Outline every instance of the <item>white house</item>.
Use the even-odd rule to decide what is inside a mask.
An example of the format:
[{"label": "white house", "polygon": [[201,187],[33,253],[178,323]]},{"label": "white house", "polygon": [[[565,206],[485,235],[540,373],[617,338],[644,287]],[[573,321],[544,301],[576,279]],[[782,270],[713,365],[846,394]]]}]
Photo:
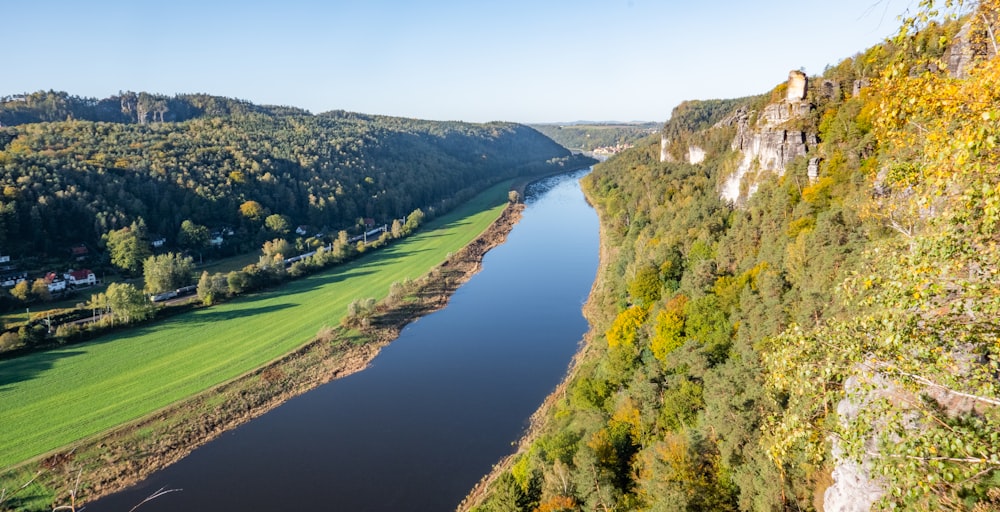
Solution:
[{"label": "white house", "polygon": [[44,278],[50,293],[62,291],[66,290],[67,281],[58,277],[54,272],[49,272]]},{"label": "white house", "polygon": [[63,275],[68,283],[75,286],[92,285],[97,283],[96,277],[94,273],[88,269],[83,269],[75,271],[71,270]]}]

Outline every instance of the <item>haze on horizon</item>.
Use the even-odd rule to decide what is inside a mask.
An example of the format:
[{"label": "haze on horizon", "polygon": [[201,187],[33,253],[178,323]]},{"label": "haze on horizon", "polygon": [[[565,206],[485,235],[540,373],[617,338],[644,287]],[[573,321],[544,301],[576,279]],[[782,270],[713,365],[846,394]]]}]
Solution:
[{"label": "haze on horizon", "polygon": [[0,82],[0,95],[53,89],[100,99],[126,90],[171,94],[200,92],[249,100],[255,103],[297,106],[316,113],[339,109],[368,113],[439,120],[540,122],[665,120],[673,107],[683,100],[738,97],[765,92],[785,79],[789,70],[803,68],[810,76],[886,38],[897,30],[897,16],[916,3],[911,0],[846,0],[835,5],[768,0],[753,2],[729,0],[701,3],[672,0],[437,1],[429,4],[391,0],[347,1],[289,0],[280,4],[264,2],[156,2],[42,0],[5,5],[6,71]]}]

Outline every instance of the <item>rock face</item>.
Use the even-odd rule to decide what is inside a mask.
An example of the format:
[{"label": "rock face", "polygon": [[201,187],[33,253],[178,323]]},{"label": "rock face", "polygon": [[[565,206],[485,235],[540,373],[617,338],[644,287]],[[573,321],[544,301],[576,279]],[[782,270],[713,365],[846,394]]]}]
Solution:
[{"label": "rock face", "polygon": [[690,146],[688,149],[688,162],[691,164],[699,164],[703,162],[706,157],[706,153],[701,147],[695,146]]},{"label": "rock face", "polygon": [[[878,482],[870,478],[870,461],[856,462],[845,457],[835,437],[832,441],[832,455],[836,465],[831,475],[834,482],[824,493],[823,512],[869,512],[876,501],[881,498],[885,491]],[[839,402],[837,408],[837,415],[840,421],[846,423],[857,418],[867,399],[871,399],[861,390],[861,382],[858,376],[852,376],[845,380],[844,388],[848,396]],[[874,381],[879,394],[891,394],[893,389],[891,384],[877,375],[869,378]],[[873,453],[877,450],[874,438],[869,443],[869,451]]]},{"label": "rock face", "polygon": [[814,157],[809,160],[807,168],[807,176],[810,182],[813,183],[818,180],[819,170],[819,164],[822,159]]},{"label": "rock face", "polygon": [[660,162],[672,162],[673,160],[668,150],[669,140],[666,136],[666,134],[661,134],[660,155]]},{"label": "rock face", "polygon": [[870,80],[867,78],[861,78],[863,79],[854,80],[852,90],[852,97],[856,98],[860,96],[862,90],[870,85]]},{"label": "rock face", "polygon": [[794,70],[789,73],[787,88],[786,101],[791,102],[796,102],[804,100],[806,96],[807,84],[808,79],[805,73],[797,70]]},{"label": "rock face", "polygon": [[[731,148],[743,152],[743,157],[736,171],[722,183],[721,196],[724,200],[739,204],[756,191],[756,177],[766,172],[783,175],[789,162],[796,157],[805,155],[810,148],[818,142],[815,134],[787,128],[788,122],[802,117],[809,113],[811,104],[801,101],[786,101],[767,105],[760,114],[755,124],[751,126],[751,113],[742,109],[736,113],[734,123],[737,127],[737,133]],[[798,82],[800,72],[794,71],[789,81],[789,91],[793,81]]]},{"label": "rock face", "polygon": [[954,44],[950,46],[945,58],[948,68],[949,73],[954,77],[959,78],[965,78],[967,74],[967,70],[974,58],[974,53],[971,46],[970,41],[972,26],[971,22],[967,22],[961,28],[955,39]]}]

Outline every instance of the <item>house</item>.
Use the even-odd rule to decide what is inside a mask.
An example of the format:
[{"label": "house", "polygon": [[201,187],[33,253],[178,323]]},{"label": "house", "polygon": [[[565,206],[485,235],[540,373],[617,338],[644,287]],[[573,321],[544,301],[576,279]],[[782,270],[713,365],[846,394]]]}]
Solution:
[{"label": "house", "polygon": [[19,283],[27,280],[27,272],[11,268],[0,273],[0,286],[6,288],[10,288],[15,286]]},{"label": "house", "polygon": [[297,235],[304,236],[308,233],[308,226],[304,225],[301,225],[297,227],[295,231]]},{"label": "house", "polygon": [[367,229],[371,229],[373,228],[375,224],[375,220],[372,218],[363,218],[363,223],[365,228]]},{"label": "house", "polygon": [[223,234],[220,232],[212,232],[209,240],[209,244],[214,247],[220,247],[223,243],[224,239],[223,238]]},{"label": "house", "polygon": [[52,293],[64,291],[66,290],[67,282],[66,280],[61,278],[54,272],[50,272],[45,275],[44,280],[46,282],[49,292]]},{"label": "house", "polygon": [[71,270],[63,274],[63,276],[70,285],[77,286],[93,285],[98,282],[94,273],[88,269],[82,269],[80,270]]},{"label": "house", "polygon": [[89,250],[85,244],[81,243],[70,248],[71,257],[76,261],[82,261],[86,259],[89,255]]},{"label": "house", "polygon": [[154,235],[151,244],[153,248],[160,248],[164,246],[167,241],[165,237],[157,235]]}]

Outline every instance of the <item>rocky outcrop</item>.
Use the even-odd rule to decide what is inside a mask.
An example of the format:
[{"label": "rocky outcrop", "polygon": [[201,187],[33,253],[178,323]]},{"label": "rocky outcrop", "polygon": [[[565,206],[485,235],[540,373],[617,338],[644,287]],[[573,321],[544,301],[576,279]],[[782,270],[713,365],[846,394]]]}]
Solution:
[{"label": "rocky outcrop", "polygon": [[967,78],[969,70],[976,61],[992,58],[997,55],[997,34],[1000,30],[1000,19],[996,13],[988,14],[977,12],[964,23],[955,37],[944,57],[949,74],[956,78]]},{"label": "rocky outcrop", "polygon": [[701,147],[695,146],[689,146],[688,151],[688,163],[693,164],[700,164],[705,160],[706,156],[706,152]]},{"label": "rocky outcrop", "polygon": [[660,162],[672,162],[674,161],[668,150],[670,142],[666,135],[667,134],[661,134],[660,153]]},{"label": "rocky outcrop", "polygon": [[863,79],[854,80],[852,90],[852,97],[856,98],[860,96],[862,90],[870,85],[870,80],[867,78],[861,78]]},{"label": "rocky outcrop", "polygon": [[[824,492],[823,512],[869,512],[874,504],[885,492],[881,485],[870,477],[870,460],[865,460],[860,463],[845,456],[842,450],[838,439],[833,438],[831,452],[835,467],[831,475],[835,482]],[[878,395],[890,395],[893,390],[892,385],[876,374],[871,379],[875,384],[876,393],[865,393],[862,389],[861,379],[856,375],[845,380],[844,389],[847,395],[837,406],[837,416],[843,424],[856,420],[866,401]],[[870,453],[874,453],[877,448],[873,438],[869,442]]]},{"label": "rocky outcrop", "polygon": [[808,79],[805,73],[797,70],[792,70],[789,74],[787,85],[786,101],[791,102],[796,102],[803,101],[806,97]]},{"label": "rocky outcrop", "polygon": [[812,107],[809,103],[799,100],[789,100],[793,95],[791,91],[795,88],[795,97],[799,97],[798,87],[801,80],[803,88],[805,83],[799,75],[805,75],[794,70],[790,75],[788,87],[789,93],[784,101],[767,105],[753,123],[753,112],[741,109],[734,115],[732,122],[738,128],[731,148],[742,152],[743,156],[735,172],[724,181],[720,195],[725,200],[738,204],[754,193],[758,176],[767,173],[782,175],[793,158],[806,155],[807,151],[818,142],[815,134],[789,128],[789,122],[806,116]]},{"label": "rocky outcrop", "polygon": [[819,164],[822,159],[814,157],[809,160],[807,168],[807,176],[810,182],[813,183],[818,180],[819,172]]}]

